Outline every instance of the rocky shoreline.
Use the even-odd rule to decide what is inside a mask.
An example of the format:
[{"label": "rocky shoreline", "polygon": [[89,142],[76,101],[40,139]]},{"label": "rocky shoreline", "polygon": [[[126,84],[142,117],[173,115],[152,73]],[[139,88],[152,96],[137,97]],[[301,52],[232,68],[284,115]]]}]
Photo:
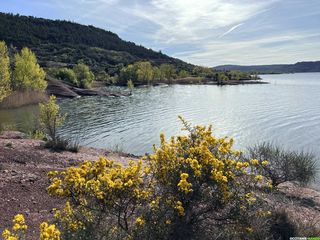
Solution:
[{"label": "rocky shoreline", "polygon": [[[102,149],[81,147],[79,153],[63,152],[57,153],[44,148],[44,142],[39,140],[26,139],[22,133],[18,132],[3,132],[0,136],[0,231],[9,226],[14,215],[18,213],[25,214],[29,228],[28,233],[34,240],[37,235],[39,223],[45,220],[52,220],[52,209],[61,207],[64,201],[49,196],[46,191],[48,184],[47,173],[52,170],[61,170],[67,167],[78,165],[82,160],[97,160],[101,155],[126,165],[130,159],[137,160],[138,158],[129,154],[119,153],[115,153]],[[291,182],[287,182],[278,186],[277,191],[266,198],[265,201],[269,202],[278,211],[283,211],[287,212],[290,218],[307,225],[311,225],[316,228],[320,228],[320,192],[312,189],[299,186]]]},{"label": "rocky shoreline", "polygon": [[47,75],[46,79],[48,83],[47,90],[46,90],[49,95],[54,95],[58,97],[67,98],[71,98],[83,96],[97,96],[114,97],[129,96],[132,94],[129,92],[114,92],[102,90],[102,87],[89,89],[84,89],[73,87]]}]

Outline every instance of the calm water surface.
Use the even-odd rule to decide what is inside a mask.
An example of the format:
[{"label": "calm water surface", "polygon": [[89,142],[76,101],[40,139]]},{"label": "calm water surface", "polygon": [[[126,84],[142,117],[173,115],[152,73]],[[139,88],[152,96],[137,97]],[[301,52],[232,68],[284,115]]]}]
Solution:
[{"label": "calm water surface", "polygon": [[[320,157],[320,72],[303,74],[262,75],[262,79],[272,84],[258,85],[228,86],[192,85],[177,85],[166,87],[136,88],[132,96],[119,98],[85,97],[77,99],[61,100],[59,103],[63,112],[68,112],[68,117],[64,125],[61,129],[61,135],[80,140],[80,144],[103,148],[119,148],[124,151],[139,155],[152,151],[152,144],[159,144],[159,132],[163,132],[168,136],[179,134],[182,126],[178,119],[178,115],[182,115],[193,124],[213,124],[215,135],[233,137],[237,148],[242,149],[258,142],[271,141],[281,144],[288,148],[312,151]],[[20,125],[27,120],[32,122],[32,118],[28,116],[32,106],[20,110],[0,111],[0,121],[5,122],[15,121]],[[36,111],[34,106],[32,111]]]},{"label": "calm water surface", "polygon": [[288,148],[312,151],[320,157],[320,72],[303,74],[269,75],[263,75],[263,80],[270,82],[272,84],[260,85],[226,86],[194,85],[177,85],[166,87],[156,87],[135,89],[132,97],[114,98],[88,97],[79,99],[64,100],[60,103],[62,110],[69,113],[68,119],[61,130],[62,134],[78,138],[84,144],[96,147],[119,147],[123,150],[135,154],[143,154],[151,151],[153,143],[158,144],[160,131],[169,136],[181,133],[181,124],[176,116],[181,115],[194,124],[213,124],[215,135],[234,137],[237,148],[244,148],[261,141],[272,141],[283,145]]}]

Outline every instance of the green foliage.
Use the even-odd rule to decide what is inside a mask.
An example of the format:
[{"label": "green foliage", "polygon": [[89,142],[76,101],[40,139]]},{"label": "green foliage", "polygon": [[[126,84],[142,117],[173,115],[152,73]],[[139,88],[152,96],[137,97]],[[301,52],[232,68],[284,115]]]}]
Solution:
[{"label": "green foliage", "polygon": [[27,48],[23,48],[20,53],[15,54],[15,66],[13,74],[13,80],[12,84],[14,90],[39,90],[43,91],[47,88],[47,83],[45,80],[45,73],[43,69],[42,69],[37,62],[37,59],[35,55],[31,50]]},{"label": "green foliage", "polygon": [[201,77],[212,77],[213,73],[212,69],[205,67],[199,66],[197,66],[193,68],[192,73],[193,75]]},{"label": "green foliage", "polygon": [[117,83],[117,77],[113,76],[112,78],[108,73],[105,73],[107,72],[103,70],[99,72],[98,73],[95,78],[96,81],[100,81],[103,82],[108,85],[113,85]]},{"label": "green foliage", "polygon": [[75,152],[75,153],[79,151],[80,147],[78,143],[70,140],[69,139],[65,139],[60,137],[57,137],[55,142],[51,140],[50,140],[45,143],[45,147],[57,152],[66,151]]},{"label": "green foliage", "polygon": [[146,84],[150,85],[156,82],[163,81],[171,80],[175,75],[176,70],[174,66],[169,64],[162,64],[159,68],[146,61],[142,61],[144,62],[137,62],[133,64],[129,64],[128,66],[124,67],[120,70],[119,81],[120,84],[124,85],[130,80],[132,80],[135,84],[139,85],[140,84]]},{"label": "green foliage", "polygon": [[177,75],[181,78],[185,78],[190,76],[190,73],[188,71],[184,70],[180,70],[179,74]]},{"label": "green foliage", "polygon": [[82,63],[79,63],[75,66],[74,66],[73,70],[76,76],[77,80],[79,83],[79,87],[86,88],[90,88],[92,83],[94,80],[94,75],[90,70],[90,68],[86,65]]},{"label": "green foliage", "polygon": [[60,68],[55,75],[55,77],[59,79],[70,83],[75,86],[79,87],[79,81],[77,79],[76,75],[72,69],[64,68]]},{"label": "green foliage", "polygon": [[132,91],[134,87],[133,81],[130,79],[129,81],[128,79],[127,86],[131,93],[132,93]]},{"label": "green foliage", "polygon": [[120,71],[119,78],[119,83],[123,85],[125,85],[130,79],[137,80],[136,67],[132,64],[131,64],[127,66],[122,68]]},{"label": "green foliage", "polygon": [[10,94],[11,90],[10,81],[10,61],[9,59],[7,47],[4,41],[0,41],[0,102],[6,97]]},{"label": "green foliage", "polygon": [[48,137],[50,141],[52,141],[53,145],[57,145],[59,141],[58,142],[57,131],[58,127],[62,125],[65,120],[65,114],[64,116],[60,114],[60,108],[58,104],[56,102],[56,97],[52,95],[50,97],[48,102],[44,104],[40,103],[39,105],[40,109],[39,120],[40,120],[40,124],[42,128]]},{"label": "green foliage", "polygon": [[139,82],[146,83],[149,85],[151,85],[153,80],[153,68],[150,62],[149,62],[143,61],[145,62],[139,62],[135,63],[137,79]]},{"label": "green foliage", "polygon": [[307,184],[314,180],[318,169],[317,170],[316,160],[315,156],[310,153],[286,150],[279,146],[275,145],[271,143],[261,143],[263,144],[258,144],[248,149],[248,158],[254,158],[262,161],[267,160],[269,161],[269,165],[261,166],[260,173],[272,180],[272,184],[276,186],[281,183],[288,181],[296,181],[302,184]]},{"label": "green foliage", "polygon": [[168,64],[161,64],[159,68],[160,72],[160,80],[169,80],[169,81],[173,79],[174,77],[175,79],[176,73],[176,69],[174,65]]},{"label": "green foliage", "polygon": [[27,132],[27,134],[28,138],[33,139],[39,140],[43,140],[45,139],[45,135],[43,131],[37,129],[32,131]]},{"label": "green foliage", "polygon": [[227,75],[224,74],[226,73],[220,72],[216,74],[216,79],[218,83],[221,83],[225,81],[228,81],[229,79]]}]

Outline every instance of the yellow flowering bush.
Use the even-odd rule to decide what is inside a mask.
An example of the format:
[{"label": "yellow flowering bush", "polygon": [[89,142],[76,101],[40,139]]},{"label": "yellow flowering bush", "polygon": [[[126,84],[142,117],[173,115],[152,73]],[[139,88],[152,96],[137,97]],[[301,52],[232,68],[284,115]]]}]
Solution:
[{"label": "yellow flowering bush", "polygon": [[133,229],[144,224],[144,220],[135,216],[144,203],[147,203],[152,194],[151,182],[146,180],[147,175],[141,160],[136,162],[130,161],[127,167],[102,157],[98,160],[93,162],[87,161],[83,162],[79,167],[71,167],[61,172],[54,171],[49,173],[50,185],[47,191],[53,196],[60,197],[68,199],[64,209],[60,210],[55,210],[55,216],[63,232],[65,238],[82,239],[86,239],[88,235],[93,238],[99,238],[102,236],[112,237],[113,239],[118,238],[131,237]]},{"label": "yellow flowering bush", "polygon": [[[184,136],[173,137],[167,142],[164,135],[160,135],[160,144],[158,148],[154,147],[154,153],[143,158],[150,171],[154,186],[154,197],[157,197],[158,207],[145,210],[145,228],[154,234],[155,238],[166,239],[203,239],[210,238],[210,231],[218,227],[221,232],[222,226],[228,227],[240,236],[245,238],[249,233],[245,230],[251,228],[251,220],[258,216],[256,210],[264,206],[255,192],[258,187],[259,182],[263,180],[262,175],[256,175],[257,169],[262,163],[256,159],[244,159],[241,152],[232,149],[234,139],[220,138],[213,136],[211,127],[197,126],[193,127],[182,118],[180,118],[188,135]],[[139,239],[147,239],[150,233],[140,232]],[[237,226],[234,230],[232,226]]]}]

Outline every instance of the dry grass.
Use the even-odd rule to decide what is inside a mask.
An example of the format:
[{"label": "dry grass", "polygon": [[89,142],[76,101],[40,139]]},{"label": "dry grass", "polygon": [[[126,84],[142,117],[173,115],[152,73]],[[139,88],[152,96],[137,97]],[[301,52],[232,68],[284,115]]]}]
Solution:
[{"label": "dry grass", "polygon": [[0,107],[3,108],[14,108],[24,106],[24,105],[35,104],[46,101],[48,97],[47,96],[45,92],[37,91],[13,91],[12,94],[7,97],[0,103]]}]

